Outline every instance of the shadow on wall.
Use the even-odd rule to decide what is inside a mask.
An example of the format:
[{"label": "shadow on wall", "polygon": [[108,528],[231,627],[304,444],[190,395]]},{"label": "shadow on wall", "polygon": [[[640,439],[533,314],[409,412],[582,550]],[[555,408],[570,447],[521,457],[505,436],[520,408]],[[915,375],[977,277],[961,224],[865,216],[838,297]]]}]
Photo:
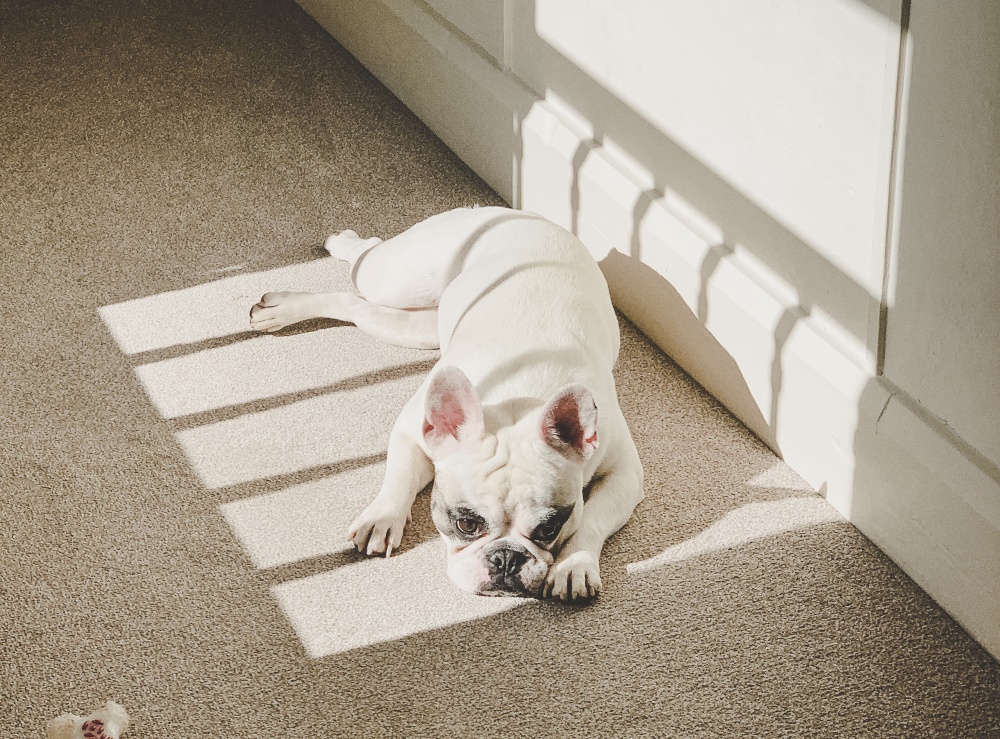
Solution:
[{"label": "shadow on wall", "polygon": [[[532,199],[563,198],[555,209],[566,212],[567,225],[593,248],[609,248],[602,265],[621,310],[724,403],[771,448],[781,455],[780,433],[786,345],[801,320],[816,312],[843,331],[856,352],[850,356],[858,372],[872,373],[880,339],[877,325],[883,308],[879,292],[866,287],[820,253],[812,244],[664,132],[640,112],[549,43],[532,26],[531,52],[551,83],[546,95],[580,116],[591,130],[574,151],[568,192],[549,197],[536,188],[525,169],[525,133],[523,121],[533,111],[521,109],[515,147],[515,192],[522,206],[533,210]],[[779,307],[767,313],[767,325],[747,327],[750,331],[766,332],[773,349],[769,366],[739,360],[718,340],[711,320],[713,308],[733,295],[713,285],[732,259],[766,268],[751,273],[771,272],[779,279],[754,285]],[[604,213],[587,212],[587,164],[609,144],[645,168],[643,185],[630,183],[631,211],[627,225]],[[649,246],[648,223],[654,210],[665,210],[703,237],[702,254],[687,254],[698,283],[696,298],[675,288],[676,277]],[[899,26],[900,14],[873,0],[861,0],[862,4]],[[727,326],[727,346],[739,345],[741,327]],[[525,17],[537,18],[536,2],[526,4]]]},{"label": "shadow on wall", "polygon": [[[776,453],[780,454],[773,427],[766,419],[745,381],[741,368],[696,313],[692,312],[684,299],[675,287],[660,274],[637,258],[627,256],[614,249],[599,263],[610,284],[626,284],[643,298],[642,310],[648,314],[670,317],[670,325],[664,330],[658,330],[644,322],[636,321],[637,325],[663,348],[680,365],[714,395],[724,399],[729,410],[769,446]],[[616,296],[616,304],[626,315],[635,316],[636,310],[628,296]],[[697,352],[686,351],[685,347],[697,347]],[[719,393],[720,388],[728,388],[728,393]]]}]

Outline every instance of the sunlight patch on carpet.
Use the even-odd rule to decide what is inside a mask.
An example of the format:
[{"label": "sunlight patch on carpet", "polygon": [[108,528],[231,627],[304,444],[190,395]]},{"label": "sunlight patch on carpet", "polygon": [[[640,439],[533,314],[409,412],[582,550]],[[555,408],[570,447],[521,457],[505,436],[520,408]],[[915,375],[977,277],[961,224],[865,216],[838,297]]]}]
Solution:
[{"label": "sunlight patch on carpet", "polygon": [[265,292],[283,290],[320,291],[335,289],[329,286],[341,273],[335,259],[326,258],[261,272],[238,275],[191,287],[126,301],[98,308],[98,313],[124,354],[131,355],[243,333],[249,329],[249,309]]},{"label": "sunlight patch on carpet", "polygon": [[375,558],[350,566],[274,586],[272,591],[310,657],[319,658],[375,644],[393,641],[416,634],[464,622],[488,617],[519,607],[538,607],[537,601],[522,598],[486,597],[465,593],[450,583],[445,574],[445,545],[437,539],[389,559]]},{"label": "sunlight patch on carpet", "polygon": [[444,546],[426,520],[412,525],[401,550],[390,558],[360,558],[346,541],[347,528],[380,488],[389,433],[399,411],[423,381],[437,354],[383,345],[352,327],[294,331],[272,336],[250,334],[248,310],[263,292],[277,290],[350,290],[346,267],[329,258],[260,273],[237,275],[198,286],[103,307],[98,313],[123,352],[133,364],[135,377],[173,434],[206,489],[230,489],[234,497],[218,508],[255,569],[268,571],[272,592],[309,655],[318,657],[494,615],[535,601],[474,596],[458,590],[446,577]]},{"label": "sunlight patch on carpet", "polygon": [[422,377],[408,377],[372,386],[315,397],[263,411],[176,432],[177,439],[204,485],[211,489],[235,485],[258,479],[279,476],[352,458],[376,455],[386,451],[389,432],[403,403],[418,387]]},{"label": "sunlight patch on carpet", "polygon": [[810,495],[814,493],[813,489],[801,477],[785,464],[777,461],[772,467],[758,474],[748,481],[749,485],[755,487],[801,491],[805,495]]},{"label": "sunlight patch on carpet", "polygon": [[760,540],[816,525],[842,523],[846,520],[820,496],[807,496],[751,503],[728,513],[699,534],[667,549],[651,558],[626,565],[626,570],[631,574],[642,573],[659,567],[715,552],[734,548]]},{"label": "sunlight patch on carpet", "polygon": [[322,556],[351,550],[346,537],[349,525],[362,510],[365,502],[356,491],[377,491],[384,466],[379,465],[341,473],[334,477],[294,486],[269,494],[235,501],[221,506],[221,512],[256,568],[267,569]]},{"label": "sunlight patch on carpet", "polygon": [[[352,326],[281,337],[263,337],[138,366],[135,372],[150,399],[164,418],[171,419],[270,398],[304,393],[319,389],[379,382],[380,370],[372,371],[373,361],[380,367],[397,365],[399,358],[398,349],[385,344],[371,344],[364,353],[350,351]],[[425,374],[427,368],[417,361],[411,374]]]}]

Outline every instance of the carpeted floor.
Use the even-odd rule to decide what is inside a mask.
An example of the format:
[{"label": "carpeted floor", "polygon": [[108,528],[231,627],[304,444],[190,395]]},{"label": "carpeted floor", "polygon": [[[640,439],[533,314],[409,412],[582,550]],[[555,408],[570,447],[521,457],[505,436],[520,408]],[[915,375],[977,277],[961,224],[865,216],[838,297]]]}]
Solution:
[{"label": "carpeted floor", "polygon": [[933,602],[672,363],[625,323],[618,386],[645,464],[647,500],[604,552],[605,595],[589,607],[465,596],[446,583],[442,550],[421,495],[403,549],[390,560],[364,560],[347,550],[343,529],[376,490],[393,415],[434,361],[434,353],[384,347],[351,327],[313,324],[272,337],[247,334],[247,311],[263,290],[347,286],[347,274],[319,248],[328,232],[350,227],[365,235],[391,235],[431,213],[499,199],[290,0],[109,0],[103,3],[0,0],[0,278],[4,296],[0,396],[0,736],[39,737],[48,718],[116,699],[135,721],[127,737],[748,736],[1000,736],[1000,669]]}]

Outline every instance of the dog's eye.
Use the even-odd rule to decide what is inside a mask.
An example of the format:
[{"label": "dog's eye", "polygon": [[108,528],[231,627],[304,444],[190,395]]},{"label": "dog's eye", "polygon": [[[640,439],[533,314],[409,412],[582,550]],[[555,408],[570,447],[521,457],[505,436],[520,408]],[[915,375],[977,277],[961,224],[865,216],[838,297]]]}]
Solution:
[{"label": "dog's eye", "polygon": [[460,518],[455,521],[455,528],[462,534],[466,536],[475,536],[480,530],[482,525],[479,520],[472,518]]},{"label": "dog's eye", "polygon": [[543,541],[547,541],[555,538],[561,528],[562,523],[558,521],[549,521],[539,526],[535,531],[534,538]]}]

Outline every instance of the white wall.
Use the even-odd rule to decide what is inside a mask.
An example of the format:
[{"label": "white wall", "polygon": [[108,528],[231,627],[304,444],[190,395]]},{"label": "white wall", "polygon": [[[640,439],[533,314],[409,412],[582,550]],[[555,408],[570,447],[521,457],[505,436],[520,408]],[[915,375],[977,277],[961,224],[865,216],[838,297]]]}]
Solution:
[{"label": "white wall", "polygon": [[[620,309],[912,574],[988,647],[1000,654],[998,523],[997,455],[1000,444],[997,378],[997,208],[997,9],[963,0],[963,12],[947,13],[926,0],[913,3],[911,42],[902,45],[908,16],[899,0],[636,0],[612,5],[592,0],[302,0],[302,4],[510,203],[542,213],[576,232],[599,258]],[[922,479],[942,482],[917,494],[907,458],[930,460],[929,445],[937,450],[937,467]],[[897,105],[909,125],[896,140]],[[961,531],[975,531],[970,550]]]},{"label": "white wall", "polygon": [[996,464],[1000,464],[1000,388],[997,381],[1000,364],[1000,22],[1000,3],[971,3],[960,12],[939,3],[916,3],[911,15],[912,63],[902,189],[898,254],[891,311],[887,325],[885,374]]},{"label": "white wall", "polygon": [[[872,263],[873,238],[884,240],[889,116],[894,95],[895,71],[899,34],[896,22],[856,1],[830,0],[796,3],[755,0],[666,1],[633,3],[631,13],[601,0],[543,0],[534,4],[534,14],[514,13],[512,70],[540,95],[551,89],[594,123],[602,139],[613,139],[651,171],[658,190],[676,189],[722,225],[729,245],[741,241],[771,268],[795,282],[802,300],[818,303],[858,343],[859,358],[868,339],[868,303],[860,294],[880,295],[882,260]],[[746,199],[741,217],[727,223],[719,191],[724,184],[732,196]],[[787,232],[781,240],[762,237],[753,230],[758,219]],[[697,179],[676,173],[677,165],[699,168]],[[822,273],[809,262],[818,258],[830,264]]]},{"label": "white wall", "polygon": [[855,518],[871,537],[996,654],[1000,641],[1000,394],[1000,4],[993,2],[936,3],[924,0],[913,2],[909,18],[908,59],[899,156],[896,222],[890,253],[893,271],[888,282],[884,372],[878,383],[892,395],[872,430],[872,445],[859,465],[867,481],[854,496],[862,501]]}]

